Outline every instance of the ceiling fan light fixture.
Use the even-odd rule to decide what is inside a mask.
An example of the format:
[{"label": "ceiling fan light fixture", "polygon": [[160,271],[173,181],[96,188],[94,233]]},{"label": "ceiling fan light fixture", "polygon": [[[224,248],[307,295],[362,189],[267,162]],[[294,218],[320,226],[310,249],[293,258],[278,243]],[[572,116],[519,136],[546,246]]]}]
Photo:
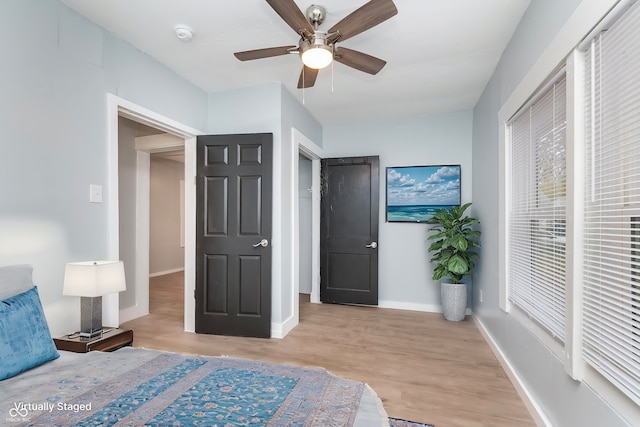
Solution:
[{"label": "ceiling fan light fixture", "polygon": [[297,52],[303,65],[297,87],[302,89],[314,86],[319,70],[333,63],[334,59],[342,64],[357,70],[373,75],[377,74],[385,65],[386,61],[361,52],[343,47],[336,49],[336,43],[342,42],[374,27],[395,16],[398,12],[393,0],[368,0],[365,4],[346,16],[326,31],[320,30],[327,15],[325,7],[317,5],[310,5],[305,14],[298,6],[296,0],[266,0],[271,7],[299,37],[298,46],[281,46],[237,52],[233,54],[238,60],[243,61],[286,55]]},{"label": "ceiling fan light fixture", "polygon": [[321,46],[308,49],[302,55],[302,60],[305,65],[310,68],[319,69],[325,68],[331,63],[333,59],[333,55],[330,49],[326,46]]},{"label": "ceiling fan light fixture", "polygon": [[304,65],[310,68],[317,69],[321,69],[327,67],[333,60],[333,51],[331,47],[326,44],[324,39],[320,37],[314,37],[313,44],[307,41],[303,42],[300,47],[300,52],[301,59]]}]

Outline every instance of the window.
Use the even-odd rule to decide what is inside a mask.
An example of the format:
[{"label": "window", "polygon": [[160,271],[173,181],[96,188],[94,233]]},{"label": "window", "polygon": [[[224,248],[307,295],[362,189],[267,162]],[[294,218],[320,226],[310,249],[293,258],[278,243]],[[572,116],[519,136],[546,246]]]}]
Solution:
[{"label": "window", "polygon": [[[582,1],[566,25],[501,107],[497,115],[504,125],[500,130],[501,180],[504,186],[500,199],[501,246],[500,251],[500,307],[513,315],[563,363],[569,376],[588,385],[632,425],[640,425],[640,245],[640,1],[633,0]],[[566,70],[544,80],[541,67],[563,65]],[[582,19],[584,14],[592,13],[597,22]]]},{"label": "window", "polygon": [[636,3],[616,22],[593,39],[586,55],[585,96],[586,102],[585,159],[583,325],[583,359],[637,403],[640,404],[640,150],[640,30],[640,3]]},{"label": "window", "polygon": [[565,73],[561,72],[532,98],[532,102],[528,103],[507,124],[511,155],[509,176],[511,187],[508,220],[508,266],[507,277],[509,301],[518,307],[533,320],[548,331],[559,341],[563,342],[565,337],[565,304],[566,188],[566,82]]}]

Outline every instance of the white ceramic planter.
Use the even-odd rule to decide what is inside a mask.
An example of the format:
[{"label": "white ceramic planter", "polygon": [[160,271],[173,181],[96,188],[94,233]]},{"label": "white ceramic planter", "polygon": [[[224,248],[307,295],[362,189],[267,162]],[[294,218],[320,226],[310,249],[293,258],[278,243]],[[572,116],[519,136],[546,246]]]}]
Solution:
[{"label": "white ceramic planter", "polygon": [[467,300],[467,284],[461,284],[441,283],[441,299],[444,317],[450,321],[461,321],[465,319]]}]

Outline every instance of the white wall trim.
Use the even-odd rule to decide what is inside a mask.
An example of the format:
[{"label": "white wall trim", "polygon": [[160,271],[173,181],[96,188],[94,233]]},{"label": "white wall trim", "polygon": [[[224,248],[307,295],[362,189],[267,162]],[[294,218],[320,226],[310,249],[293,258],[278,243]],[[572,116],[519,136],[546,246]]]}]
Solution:
[{"label": "white wall trim", "polygon": [[[110,259],[119,259],[119,243],[118,160],[118,117],[121,116],[162,130],[185,140],[185,234],[186,238],[185,245],[185,323],[184,327],[186,331],[195,331],[195,303],[193,296],[195,285],[195,187],[196,165],[195,154],[196,136],[204,133],[112,94],[107,94],[108,144],[108,187],[107,191],[108,211],[108,255]],[[103,298],[103,319],[105,324],[116,326],[120,324],[119,300],[117,293]]]},{"label": "white wall trim", "polygon": [[[284,196],[282,185],[283,166],[282,151],[283,139],[282,135],[275,132],[271,132],[273,136],[272,158],[273,163],[272,172],[272,219],[271,240],[272,258],[271,263],[272,267],[271,280],[271,324],[279,324],[274,319],[281,320],[284,311],[282,294],[285,271],[283,256],[283,246],[289,244],[283,240],[283,229],[286,225],[282,222],[282,203],[277,203],[274,201],[282,201]],[[274,333],[272,329],[271,333],[272,337]]]},{"label": "white wall trim", "polygon": [[554,427],[542,410],[540,406],[530,393],[528,389],[514,369],[480,319],[475,315],[471,316],[485,340],[496,357],[528,410],[537,426],[542,427]]},{"label": "white wall trim", "polygon": [[144,311],[136,302],[136,305],[119,310],[119,319],[121,323],[129,321],[148,314],[148,306],[145,314]]},{"label": "white wall trim", "polygon": [[[298,191],[299,183],[299,154],[292,127],[292,133],[291,156],[292,158],[290,174],[292,178],[290,182],[290,193],[292,196],[292,211],[293,224],[291,224],[292,229],[290,235],[291,236],[289,244],[292,248],[292,254],[293,258],[289,265],[292,282],[291,298],[289,301],[289,310],[290,316],[282,322],[282,327],[289,322],[295,327],[299,322],[299,295],[300,282],[299,278],[300,266],[300,248],[299,241],[300,237],[299,228],[299,195]],[[272,330],[272,337],[282,338],[288,332],[283,329],[279,331],[281,335],[275,335]],[[283,308],[282,313],[285,312]]]},{"label": "white wall trim", "polygon": [[[423,312],[432,313],[443,313],[442,305],[431,304],[427,304],[415,303],[398,301],[382,300],[378,300],[378,307],[382,308],[386,308],[403,310]],[[472,315],[472,312],[470,308],[467,308],[465,314],[468,315]]]},{"label": "white wall trim", "polygon": [[565,336],[565,345],[560,356],[564,360],[566,373],[576,380],[582,380],[586,364],[581,355],[583,344],[582,339],[583,321],[582,316],[583,294],[583,277],[584,235],[578,230],[584,230],[584,179],[585,175],[584,164],[585,154],[583,144],[568,143],[572,141],[584,141],[585,113],[585,100],[584,96],[585,74],[584,66],[585,58],[585,53],[575,49],[567,60],[566,109],[566,142],[566,173],[567,219],[573,218],[566,223],[573,225],[566,227],[566,247],[565,251],[566,263],[566,271],[565,293],[566,297]]},{"label": "white wall trim", "polygon": [[183,268],[178,268],[174,269],[171,269],[149,274],[149,278],[157,277],[183,271],[186,270]]},{"label": "white wall trim", "polygon": [[[113,260],[119,260],[119,206],[118,201],[119,197],[118,186],[118,122],[119,98],[115,97],[111,94],[107,94],[108,144],[108,153],[107,158],[108,164],[106,196],[108,214],[107,221],[108,257]],[[102,302],[103,324],[116,327],[120,325],[119,316],[119,294],[111,294],[103,297]]]},{"label": "white wall trim", "polygon": [[196,134],[189,137],[185,137],[185,211],[185,227],[184,231],[185,235],[185,247],[184,251],[185,255],[184,292],[184,329],[188,332],[195,332],[195,304],[196,238],[196,174],[197,170],[196,147]]},{"label": "white wall trim", "polygon": [[120,310],[120,323],[125,322],[149,314],[149,288],[148,284],[149,268],[149,251],[141,249],[149,247],[149,241],[150,237],[148,224],[149,222],[150,206],[148,197],[140,197],[140,195],[149,194],[150,188],[150,153],[138,150],[136,152],[136,194],[135,219],[135,243],[136,247],[135,266],[133,266],[135,287],[135,303],[133,306]]},{"label": "white wall trim", "polygon": [[112,94],[107,94],[108,102],[113,105],[117,106],[118,115],[132,120],[161,130],[184,139],[194,136],[205,134],[202,131],[192,128],[174,120],[141,106],[122,98]]},{"label": "white wall trim", "polygon": [[171,134],[165,134],[161,134],[136,137],[135,140],[135,149],[152,153],[158,153],[174,151],[183,148],[184,144],[184,139]]},{"label": "white wall trim", "polygon": [[[294,160],[293,186],[295,195],[293,208],[294,228],[293,249],[296,259],[294,260],[295,268],[294,278],[295,298],[299,290],[299,203],[297,195],[297,190],[299,186],[299,153],[312,160],[312,183],[311,188],[312,196],[312,286],[310,300],[313,303],[320,303],[319,291],[320,287],[320,160],[325,157],[324,150],[317,145],[298,130],[292,127],[293,154]],[[298,305],[298,301],[296,297],[296,308]]]},{"label": "white wall trim", "polygon": [[297,316],[293,315],[281,323],[276,323],[272,322],[271,327],[271,338],[282,339],[292,330],[297,326],[298,322]]}]

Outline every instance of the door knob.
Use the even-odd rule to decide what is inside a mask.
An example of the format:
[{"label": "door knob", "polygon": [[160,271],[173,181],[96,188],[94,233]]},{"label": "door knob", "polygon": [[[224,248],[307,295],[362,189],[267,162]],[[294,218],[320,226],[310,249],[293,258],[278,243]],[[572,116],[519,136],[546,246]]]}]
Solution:
[{"label": "door knob", "polygon": [[269,243],[267,239],[262,239],[261,241],[253,245],[253,247],[267,247]]},{"label": "door knob", "polygon": [[375,241],[365,246],[368,248],[376,249],[378,245],[377,246],[377,241],[376,243]]}]

